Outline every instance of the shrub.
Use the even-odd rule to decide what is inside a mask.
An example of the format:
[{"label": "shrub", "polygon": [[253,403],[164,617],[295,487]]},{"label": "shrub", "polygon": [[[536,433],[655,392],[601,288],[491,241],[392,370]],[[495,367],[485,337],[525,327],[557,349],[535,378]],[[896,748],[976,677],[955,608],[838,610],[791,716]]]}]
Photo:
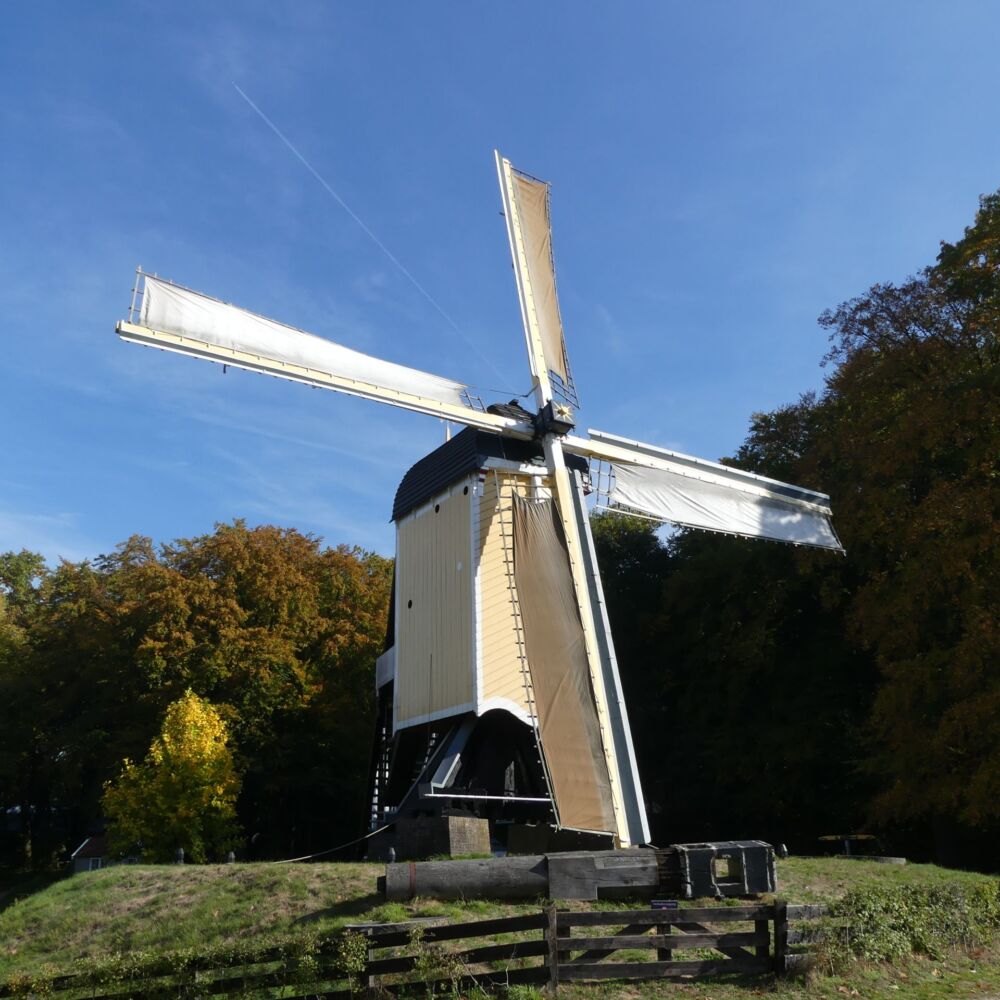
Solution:
[{"label": "shrub", "polygon": [[974,946],[990,942],[1000,931],[1000,885],[991,882],[971,887],[935,885],[862,886],[850,891],[832,906],[831,911],[840,929],[829,928],[823,936],[821,949],[834,964],[839,959],[854,957],[872,961],[889,961],[916,953],[939,959],[949,948]]}]

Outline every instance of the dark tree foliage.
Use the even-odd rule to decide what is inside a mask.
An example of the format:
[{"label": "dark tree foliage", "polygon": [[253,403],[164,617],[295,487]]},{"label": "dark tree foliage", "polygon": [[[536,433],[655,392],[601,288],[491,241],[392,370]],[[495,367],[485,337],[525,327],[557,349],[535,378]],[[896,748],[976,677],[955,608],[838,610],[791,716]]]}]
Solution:
[{"label": "dark tree foliage", "polygon": [[[868,659],[851,651],[844,642],[835,578],[844,571],[842,558],[755,541],[685,531],[675,534],[656,553],[643,553],[659,577],[644,595],[609,602],[655,843],[709,839],[762,838],[813,851],[821,834],[856,828],[864,819],[866,788],[859,767],[861,734],[872,692],[872,671]],[[755,416],[751,433],[733,463],[770,476],[795,479],[803,455],[820,422],[814,398],[806,397],[798,405]],[[614,551],[600,542],[603,531],[597,531],[598,551],[609,592],[615,589]]]},{"label": "dark tree foliage", "polygon": [[[640,518],[608,513],[593,515],[591,524],[626,702],[640,766],[641,779],[648,785],[658,753],[656,735],[661,716],[658,693],[663,678],[664,662],[654,644],[655,624],[661,608],[661,588],[671,568],[670,553],[660,542],[655,523]],[[657,799],[647,803],[655,808]]]},{"label": "dark tree foliage", "polygon": [[[645,598],[609,599],[627,685],[631,690],[636,740],[658,839],[763,836],[813,850],[817,834],[875,828],[889,847],[952,862],[996,864],[977,850],[1000,831],[1000,440],[1000,198],[999,194],[983,198],[975,223],[956,244],[943,244],[937,263],[900,285],[881,284],[820,317],[832,337],[826,391],[769,414],[758,414],[732,464],[829,492],[847,557],[681,531],[657,554],[642,550],[649,566],[667,567]],[[599,542],[600,556],[614,590],[616,550]]]},{"label": "dark tree foliage", "polygon": [[102,784],[121,770],[123,758],[141,759],[157,731],[166,707],[190,689],[216,707],[229,726],[243,783],[238,815],[256,857],[320,850],[357,835],[362,822],[371,728],[373,663],[383,641],[391,573],[391,561],[352,548],[324,549],[312,536],[268,526],[250,529],[238,521],[204,536],[156,549],[147,538],[134,537],[92,563],[67,563],[46,571],[38,558],[6,556],[0,562],[4,600],[0,610],[0,808],[19,809],[21,827],[5,846],[33,864],[45,864],[79,841],[98,817]]},{"label": "dark tree foliage", "polygon": [[821,321],[831,330],[833,370],[827,394],[837,430],[818,450],[818,459],[835,468],[840,486],[840,519],[859,577],[851,596],[847,625],[855,641],[874,656],[882,677],[873,707],[869,767],[881,784],[874,814],[883,821],[928,824],[935,832],[939,857],[949,860],[968,858],[974,839],[989,840],[1000,826],[1000,533],[1000,197],[983,198],[975,224],[956,245],[943,244],[938,263],[902,286],[881,286],[825,315]]}]

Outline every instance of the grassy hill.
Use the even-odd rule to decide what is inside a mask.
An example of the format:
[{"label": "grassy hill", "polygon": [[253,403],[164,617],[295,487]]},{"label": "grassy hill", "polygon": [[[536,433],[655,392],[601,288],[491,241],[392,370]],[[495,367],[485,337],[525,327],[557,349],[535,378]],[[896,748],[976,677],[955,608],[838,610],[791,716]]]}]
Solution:
[{"label": "grassy hill", "polygon": [[[134,952],[202,951],[250,940],[256,944],[277,943],[306,934],[327,933],[349,922],[403,920],[412,917],[478,918],[536,910],[538,901],[510,905],[490,901],[383,903],[375,889],[381,865],[331,863],[206,866],[129,866],[72,876],[8,905],[0,914],[0,982],[16,975],[35,976],[73,971],[81,960],[99,960]],[[820,977],[809,983],[711,983],[644,986],[566,987],[567,996],[602,994],[633,997],[674,992],[717,1000],[749,996],[766,987],[777,996],[860,996],[1000,996],[1000,952],[984,946],[975,951],[954,951],[932,958],[907,957],[891,965],[885,963],[857,964],[836,977]],[[792,858],[778,863],[780,896],[794,902],[827,902],[864,887],[914,887],[995,891],[996,881],[985,876],[922,865],[893,866],[861,861]]]}]

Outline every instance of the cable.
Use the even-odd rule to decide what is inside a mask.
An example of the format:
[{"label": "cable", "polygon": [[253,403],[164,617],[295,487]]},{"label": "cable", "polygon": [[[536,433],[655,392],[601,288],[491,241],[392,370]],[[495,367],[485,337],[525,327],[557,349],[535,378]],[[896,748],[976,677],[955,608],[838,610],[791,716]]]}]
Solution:
[{"label": "cable", "polygon": [[466,343],[470,347],[489,365],[502,381],[506,378],[496,366],[473,341],[468,338],[452,318],[352,209],[271,120],[236,83],[232,82],[234,88],[246,102],[302,164],[376,245],[392,262]]},{"label": "cable", "polygon": [[270,863],[279,864],[290,863],[303,861],[333,853],[354,845],[359,843],[369,838],[390,828],[393,824],[389,823],[360,837],[346,843],[330,849],[304,856],[276,861]]}]

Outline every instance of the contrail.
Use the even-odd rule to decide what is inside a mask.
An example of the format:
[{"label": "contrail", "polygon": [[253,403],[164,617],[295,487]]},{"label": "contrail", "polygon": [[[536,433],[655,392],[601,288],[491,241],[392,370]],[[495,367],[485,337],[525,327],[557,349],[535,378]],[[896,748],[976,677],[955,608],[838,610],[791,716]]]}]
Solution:
[{"label": "contrail", "polygon": [[353,210],[273,122],[234,81],[233,86],[238,93],[290,151],[386,256],[402,273],[466,343],[470,347],[489,365],[502,381],[506,383],[506,377],[475,343],[468,338],[457,324],[421,284]]}]

